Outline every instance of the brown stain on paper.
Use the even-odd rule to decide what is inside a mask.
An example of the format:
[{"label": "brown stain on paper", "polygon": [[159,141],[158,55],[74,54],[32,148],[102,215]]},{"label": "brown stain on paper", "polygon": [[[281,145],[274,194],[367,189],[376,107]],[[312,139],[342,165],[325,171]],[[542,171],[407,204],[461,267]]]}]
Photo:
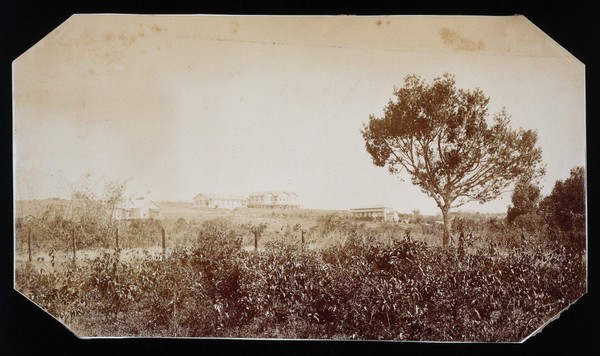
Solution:
[{"label": "brown stain on paper", "polygon": [[485,49],[485,44],[482,40],[476,41],[461,36],[455,31],[448,28],[442,28],[440,31],[440,35],[444,43],[452,48],[457,51],[479,51]]},{"label": "brown stain on paper", "polygon": [[159,33],[166,30],[166,28],[162,27],[159,26],[159,25],[155,25],[151,27],[151,30],[155,32]]},{"label": "brown stain on paper", "polygon": [[133,45],[138,39],[142,39],[145,37],[145,33],[142,31],[135,33],[130,33],[123,31],[117,35],[111,32],[106,32],[103,37],[105,42],[109,43],[113,42],[118,41],[125,47]]},{"label": "brown stain on paper", "polygon": [[239,29],[240,26],[238,22],[234,21],[230,23],[229,26],[230,31],[235,34]]},{"label": "brown stain on paper", "polygon": [[391,24],[390,20],[386,20],[385,22],[382,20],[380,19],[375,22],[375,23],[380,29],[381,27],[381,26],[385,24],[385,25],[389,25]]}]

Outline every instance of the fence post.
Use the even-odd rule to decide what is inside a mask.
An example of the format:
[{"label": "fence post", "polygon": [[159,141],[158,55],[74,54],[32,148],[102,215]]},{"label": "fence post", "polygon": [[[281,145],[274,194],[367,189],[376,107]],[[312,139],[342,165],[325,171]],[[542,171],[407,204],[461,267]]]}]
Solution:
[{"label": "fence post", "polygon": [[258,231],[256,230],[253,231],[254,237],[254,250],[257,251],[258,243]]},{"label": "fence post", "polygon": [[161,227],[162,243],[162,250],[163,258],[165,258],[166,254],[166,244],[165,235],[165,231],[164,227]]},{"label": "fence post", "polygon": [[30,262],[32,261],[31,244],[31,228],[29,228],[27,237],[28,255],[28,261]]},{"label": "fence post", "polygon": [[251,227],[251,231],[254,235],[254,250],[257,251],[258,247],[258,237],[260,237],[261,236],[263,231],[266,226],[267,225],[260,224],[262,225]]},{"label": "fence post", "polygon": [[119,228],[117,227],[115,227],[115,252],[119,252]]},{"label": "fence post", "polygon": [[121,251],[121,247],[119,245],[119,228],[117,227],[115,227],[115,240],[117,248],[117,252]]},{"label": "fence post", "polygon": [[75,227],[73,227],[72,232],[72,244],[73,260],[73,264],[77,263],[76,262],[76,252],[75,235]]},{"label": "fence post", "polygon": [[301,232],[301,243],[302,249],[304,248],[305,240],[304,235],[305,237],[306,230],[302,229]]}]

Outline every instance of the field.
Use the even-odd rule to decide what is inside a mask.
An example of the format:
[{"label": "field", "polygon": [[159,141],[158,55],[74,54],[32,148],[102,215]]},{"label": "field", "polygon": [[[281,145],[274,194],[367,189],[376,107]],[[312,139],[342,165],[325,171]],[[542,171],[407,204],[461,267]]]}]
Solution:
[{"label": "field", "polygon": [[165,219],[161,221],[105,222],[93,219],[83,224],[64,219],[64,210],[39,203],[38,208],[49,213],[38,219],[28,214],[17,220],[15,288],[52,314],[80,336],[171,336],[206,337],[419,340],[454,341],[521,341],[586,292],[586,256],[571,246],[551,239],[544,231],[532,229],[526,235],[505,225],[498,217],[482,215],[455,216],[453,222],[454,243],[448,248],[441,248],[441,229],[430,216],[404,224],[353,220],[346,212],[299,210],[193,210],[180,203],[161,203]]}]

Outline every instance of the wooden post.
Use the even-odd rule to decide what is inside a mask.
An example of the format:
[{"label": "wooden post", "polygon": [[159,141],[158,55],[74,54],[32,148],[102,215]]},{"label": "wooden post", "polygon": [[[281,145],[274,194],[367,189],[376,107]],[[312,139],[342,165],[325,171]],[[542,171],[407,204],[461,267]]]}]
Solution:
[{"label": "wooden post", "polygon": [[28,255],[28,261],[30,262],[32,261],[31,244],[31,228],[29,228],[27,237]]},{"label": "wooden post", "polygon": [[301,245],[303,249],[304,247],[305,241],[304,237],[306,232],[306,230],[302,229],[301,232]]},{"label": "wooden post", "polygon": [[164,227],[161,227],[162,243],[162,247],[163,259],[166,255],[166,248],[165,231]]},{"label": "wooden post", "polygon": [[115,228],[115,232],[116,246],[116,252],[119,252],[120,251],[119,242],[119,235],[118,228],[119,227]]},{"label": "wooden post", "polygon": [[75,229],[73,226],[72,233],[72,244],[73,260],[73,264],[77,263],[76,262],[76,252],[75,235]]},{"label": "wooden post", "polygon": [[255,226],[251,227],[251,231],[254,235],[254,250],[257,251],[258,247],[258,237],[261,236],[263,231],[266,226],[267,225],[260,224],[259,226]]},{"label": "wooden post", "polygon": [[258,231],[256,230],[253,231],[254,237],[254,250],[257,251],[258,241]]}]

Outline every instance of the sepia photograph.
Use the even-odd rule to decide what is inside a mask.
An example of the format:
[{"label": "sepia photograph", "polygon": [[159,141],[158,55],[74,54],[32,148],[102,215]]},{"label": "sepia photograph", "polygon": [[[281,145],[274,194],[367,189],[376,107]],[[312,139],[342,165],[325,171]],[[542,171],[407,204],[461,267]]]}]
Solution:
[{"label": "sepia photograph", "polygon": [[586,120],[585,64],[524,16],[298,16],[74,14],[12,62],[13,153],[14,289],[80,338],[137,338],[144,337],[290,340],[364,340],[491,343],[523,343],[553,323],[588,291]]}]

